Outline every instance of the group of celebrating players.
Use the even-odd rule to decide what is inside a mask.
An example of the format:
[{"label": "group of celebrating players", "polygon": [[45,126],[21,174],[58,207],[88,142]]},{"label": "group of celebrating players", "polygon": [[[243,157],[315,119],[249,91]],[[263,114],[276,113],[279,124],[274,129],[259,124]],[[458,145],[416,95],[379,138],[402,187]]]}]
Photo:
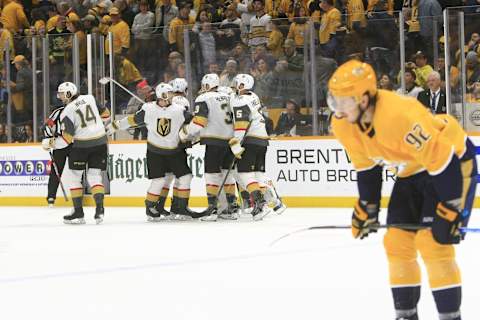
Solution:
[{"label": "group of celebrating players", "polygon": [[[68,81],[58,87],[58,97],[64,105],[61,111],[55,110],[47,123],[45,133],[47,137],[42,142],[45,149],[54,149],[53,157],[60,165],[61,172],[67,155],[69,167],[73,174],[69,186],[74,209],[71,214],[64,216],[64,223],[84,224],[82,175],[86,169],[86,178],[96,203],[95,219],[97,223],[102,223],[104,214],[104,190],[101,173],[106,167],[108,136],[116,131],[145,126],[148,131],[147,142],[147,161],[148,177],[151,181],[145,201],[147,219],[154,222],[169,219],[182,220],[199,218],[204,221],[215,221],[219,219],[237,220],[240,212],[240,206],[237,201],[237,190],[242,199],[242,209],[252,215],[254,220],[260,220],[273,210],[279,214],[286,209],[271,182],[265,176],[265,158],[269,139],[265,126],[265,120],[261,112],[262,106],[260,99],[253,91],[254,79],[249,74],[236,75],[234,88],[220,86],[218,74],[207,74],[202,78],[200,91],[195,101],[192,115],[187,95],[188,85],[185,79],[177,78],[168,83],[161,83],[155,87],[156,100],[144,103],[136,113],[119,120],[109,121],[110,115],[109,110],[97,105],[92,95],[80,95],[76,86]],[[205,145],[205,180],[209,207],[204,212],[195,212],[188,208],[192,175],[187,163],[187,149],[198,143]],[[164,208],[173,181],[173,193],[170,212]],[[49,189],[48,200],[50,204],[54,202],[57,184]],[[54,146],[59,144],[69,149],[68,153]],[[219,196],[223,190],[225,196],[219,205]],[[53,180],[59,179],[52,173]]]}]

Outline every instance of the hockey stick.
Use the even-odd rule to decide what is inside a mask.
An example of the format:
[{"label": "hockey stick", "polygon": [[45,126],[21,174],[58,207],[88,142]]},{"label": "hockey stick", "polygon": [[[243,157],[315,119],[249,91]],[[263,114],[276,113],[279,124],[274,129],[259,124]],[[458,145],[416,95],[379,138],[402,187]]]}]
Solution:
[{"label": "hockey stick", "polygon": [[[220,187],[215,198],[215,203],[218,207],[218,203],[219,197],[222,191],[230,173],[233,168],[239,159],[234,156],[234,158],[227,171]],[[243,146],[243,144],[246,138],[250,128],[253,120],[251,120],[248,125],[245,131],[245,133],[241,141],[240,140],[240,145]]]},{"label": "hockey stick", "polygon": [[57,177],[59,181],[60,186],[63,193],[64,198],[66,202],[68,202],[68,198],[63,184],[61,180],[61,176],[60,176],[58,168],[51,151],[49,151],[49,153],[54,172]]},{"label": "hockey stick", "polygon": [[[314,226],[297,230],[286,234],[278,238],[271,242],[269,246],[272,246],[278,242],[292,235],[312,230],[324,230],[347,229],[351,229],[351,225],[325,225],[323,226]],[[414,224],[381,224],[376,226],[376,230],[380,229],[391,228],[398,228],[408,230],[412,230],[412,231],[430,228],[429,226],[420,225]],[[480,233],[480,228],[473,228],[463,227],[459,229],[462,233]]]},{"label": "hockey stick", "polygon": [[120,83],[117,81],[109,77],[104,77],[100,79],[99,78],[99,83],[103,85],[105,85],[109,83],[110,82],[112,82],[117,85],[130,95],[135,98],[140,102],[144,104],[146,103],[145,101],[133,93]]}]

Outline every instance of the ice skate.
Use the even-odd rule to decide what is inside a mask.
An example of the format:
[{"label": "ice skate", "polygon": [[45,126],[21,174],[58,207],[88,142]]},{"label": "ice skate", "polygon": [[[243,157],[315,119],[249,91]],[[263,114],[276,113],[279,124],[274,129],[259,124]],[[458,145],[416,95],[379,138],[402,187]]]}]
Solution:
[{"label": "ice skate", "polygon": [[96,224],[101,224],[103,222],[104,214],[104,208],[103,206],[101,207],[96,207],[96,211],[94,217]]},{"label": "ice skate", "polygon": [[273,211],[278,215],[282,214],[287,208],[285,204],[281,201],[278,201],[276,205],[273,207]]},{"label": "ice skate", "polygon": [[218,215],[218,210],[216,206],[209,206],[202,214],[204,215],[199,219],[202,221],[217,221]]},{"label": "ice skate", "polygon": [[253,219],[253,220],[257,221],[261,220],[272,211],[270,209],[261,192],[262,191],[256,191],[252,192],[252,196],[254,199],[254,206],[252,211],[251,212]]},{"label": "ice skate", "polygon": [[55,199],[53,198],[49,198],[48,197],[47,202],[49,208],[53,208],[54,206]]},{"label": "ice skate", "polygon": [[237,203],[235,202],[236,203],[229,204],[228,208],[224,209],[218,216],[220,219],[227,220],[237,220],[238,218],[239,207]]},{"label": "ice skate", "polygon": [[67,224],[85,224],[83,208],[75,208],[70,215],[66,215],[62,218],[64,218],[64,223]]}]

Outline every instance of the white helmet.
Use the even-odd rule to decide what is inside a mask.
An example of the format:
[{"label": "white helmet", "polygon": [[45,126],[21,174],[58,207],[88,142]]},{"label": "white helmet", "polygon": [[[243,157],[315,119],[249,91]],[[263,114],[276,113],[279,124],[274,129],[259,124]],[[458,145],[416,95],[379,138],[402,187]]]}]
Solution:
[{"label": "white helmet", "polygon": [[[234,81],[235,87],[237,90],[252,90],[254,86],[254,79],[251,75],[245,74],[239,74],[234,77]],[[243,87],[240,86],[244,85],[243,86]]]},{"label": "white helmet", "polygon": [[172,86],[169,84],[161,82],[155,89],[155,91],[157,99],[168,100],[172,98],[173,91],[174,91]]},{"label": "white helmet", "polygon": [[173,87],[173,91],[176,93],[186,93],[187,89],[188,89],[188,85],[187,81],[183,78],[176,78],[172,80],[168,83]]},{"label": "white helmet", "polygon": [[212,73],[204,75],[201,81],[201,87],[203,92],[205,92],[209,91],[214,88],[219,86],[220,81],[218,75],[214,73]]},{"label": "white helmet", "polygon": [[218,88],[218,92],[226,94],[230,96],[230,95],[234,94],[234,90],[230,87],[226,86],[219,86]]},{"label": "white helmet", "polygon": [[57,93],[57,98],[61,100],[63,102],[67,102],[69,101],[78,94],[78,90],[75,84],[71,82],[63,82],[58,86]]}]

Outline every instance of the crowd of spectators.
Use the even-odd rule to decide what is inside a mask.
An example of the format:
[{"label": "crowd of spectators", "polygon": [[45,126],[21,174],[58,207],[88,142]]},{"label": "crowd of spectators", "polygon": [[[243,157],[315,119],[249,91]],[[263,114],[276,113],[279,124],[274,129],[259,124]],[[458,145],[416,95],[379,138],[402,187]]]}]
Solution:
[{"label": "crowd of spectators", "polygon": [[[159,82],[189,75],[191,92],[196,93],[202,75],[209,72],[219,73],[221,85],[231,86],[233,78],[237,73],[249,73],[255,77],[257,93],[267,108],[286,108],[274,131],[278,134],[288,135],[292,132],[289,126],[297,121],[292,114],[300,114],[300,108],[311,107],[311,61],[315,58],[318,105],[325,108],[326,82],[336,66],[351,58],[364,60],[372,64],[378,73],[380,87],[389,90],[400,90],[400,44],[399,11],[403,12],[405,27],[406,68],[405,73],[406,94],[417,97],[422,90],[429,90],[428,77],[433,72],[437,72],[444,87],[445,67],[443,62],[442,9],[448,6],[480,5],[478,0],[441,1],[429,0],[176,0],[2,0],[1,5],[0,28],[0,50],[2,85],[0,92],[0,140],[5,131],[5,107],[9,92],[13,106],[12,120],[24,140],[29,140],[32,118],[42,121],[39,114],[34,115],[32,105],[32,77],[42,78],[40,73],[33,74],[31,66],[32,52],[32,37],[44,38],[48,34],[49,84],[51,105],[57,104],[55,90],[60,82],[73,80],[73,34],[78,41],[78,55],[81,83],[84,91],[87,64],[86,35],[91,34],[105,41],[105,52],[114,51],[115,79],[132,91],[153,86]],[[480,94],[480,36],[480,7],[464,7],[467,38],[465,42],[468,99],[477,101]],[[452,45],[453,62],[449,71],[452,90],[460,93],[459,70],[459,46]],[[125,113],[132,108],[129,95],[118,88],[116,92],[116,113]],[[5,55],[7,49],[13,66],[10,79],[6,79]],[[304,51],[308,42],[314,47],[315,57]],[[111,45],[106,36],[110,32],[114,35]],[[438,43],[439,51],[434,55],[434,43]],[[447,39],[453,44],[458,42],[457,38]],[[41,88],[37,92],[37,98],[41,98]],[[293,102],[296,112],[292,113]],[[434,56],[442,57],[433,61]],[[10,89],[6,91],[7,81]]]}]

